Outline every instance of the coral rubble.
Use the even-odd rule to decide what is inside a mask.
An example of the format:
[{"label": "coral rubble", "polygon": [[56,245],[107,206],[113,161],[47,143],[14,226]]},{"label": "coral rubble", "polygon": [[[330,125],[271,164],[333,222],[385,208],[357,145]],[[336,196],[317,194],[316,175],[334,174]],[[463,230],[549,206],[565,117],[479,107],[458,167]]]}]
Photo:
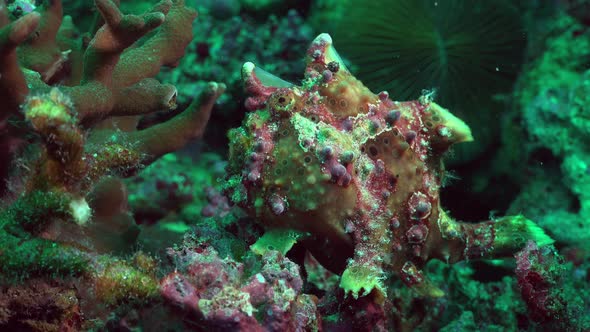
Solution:
[{"label": "coral rubble", "polygon": [[317,299],[312,295],[302,294],[303,281],[300,275],[298,266],[276,251],[270,252],[263,257],[253,257],[244,259],[244,263],[237,262],[229,257],[222,259],[216,250],[206,244],[185,244],[182,249],[169,252],[177,267],[175,271],[162,279],[160,288],[164,298],[192,315],[199,325],[218,330],[263,331],[293,331],[297,330],[316,331],[321,328],[321,319],[316,307]]}]

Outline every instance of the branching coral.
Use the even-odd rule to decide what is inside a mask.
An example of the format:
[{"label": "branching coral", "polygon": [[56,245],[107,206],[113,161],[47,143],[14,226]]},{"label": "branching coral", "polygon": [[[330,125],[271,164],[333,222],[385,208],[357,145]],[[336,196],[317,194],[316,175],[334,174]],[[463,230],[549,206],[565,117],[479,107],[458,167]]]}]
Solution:
[{"label": "branching coral", "polygon": [[[201,136],[216,98],[224,91],[224,85],[214,83],[182,113],[166,122],[141,131],[91,130],[99,121],[116,116],[133,116],[174,108],[176,91],[173,86],[159,83],[152,78],[162,66],[174,66],[182,56],[185,47],[192,37],[190,26],[196,14],[181,1],[162,1],[153,10],[143,15],[123,15],[111,0],[98,0],[96,4],[105,22],[88,45],[84,53],[82,76],[69,86],[52,87],[46,83],[52,81],[64,68],[64,63],[71,60],[67,58],[67,51],[52,52],[47,50],[60,50],[61,1],[51,1],[43,14],[31,13],[12,23],[7,22],[6,7],[2,7],[3,25],[2,97],[8,103],[2,114],[4,151],[2,160],[5,164],[11,160],[11,141],[20,137],[26,128],[13,126],[7,118],[22,118],[18,108],[22,104],[24,117],[42,141],[43,154],[36,162],[27,181],[27,190],[57,191],[71,195],[73,200],[81,200],[96,181],[104,175],[113,172],[123,175],[151,162],[163,154],[178,149],[191,139]],[[158,26],[158,32],[138,42],[141,38]],[[21,69],[19,61],[28,66]]]},{"label": "branching coral", "polygon": [[[119,116],[133,116],[174,108],[176,91],[173,86],[159,83],[152,78],[162,66],[174,66],[182,56],[186,45],[192,38],[190,26],[196,14],[180,1],[162,1],[150,12],[140,16],[122,14],[112,1],[100,0],[95,2],[105,22],[88,45],[84,53],[82,76],[74,83],[56,89],[47,84],[63,69],[67,52],[45,52],[45,48],[60,49],[58,42],[61,11],[61,1],[52,1],[42,16],[36,13],[29,14],[5,27],[3,59],[2,92],[9,105],[3,112],[3,120],[10,116],[19,117],[19,105],[24,104],[23,114],[44,143],[44,154],[29,181],[29,190],[45,188],[60,190],[82,196],[99,177],[113,170],[124,173],[149,163],[165,153],[176,150],[189,140],[202,134],[214,102],[224,89],[223,85],[214,83],[182,113],[173,119],[142,131],[125,132],[100,130],[86,131],[103,119]],[[4,121],[5,135],[3,142],[16,136],[14,128]],[[59,53],[61,56],[41,60],[38,54]],[[29,65],[21,70],[17,63],[17,46],[21,62]],[[138,42],[141,38],[158,26],[158,32]],[[37,27],[42,22],[34,37],[27,39]],[[33,96],[26,99],[30,89]]]},{"label": "branching coral", "polygon": [[[15,176],[24,175],[24,188],[14,193],[19,194],[15,203],[1,214],[2,242],[10,246],[0,257],[11,262],[11,274],[28,269],[26,262],[17,267],[18,259],[8,257],[20,238],[30,242],[34,252],[39,251],[37,258],[65,257],[50,240],[60,240],[60,232],[78,234],[65,241],[92,250],[84,236],[84,230],[69,221],[85,225],[93,215],[85,198],[94,185],[105,175],[125,176],[152,162],[164,154],[181,148],[185,143],[202,135],[215,102],[226,86],[213,82],[181,113],[167,121],[139,131],[133,125],[124,132],[114,125],[121,116],[134,117],[158,111],[175,109],[176,88],[153,79],[163,66],[175,66],[184,54],[184,49],[192,38],[191,27],[197,13],[185,5],[183,0],[163,0],[143,15],[124,15],[112,0],[97,0],[96,5],[104,23],[87,44],[75,38],[75,30],[69,17],[63,17],[61,0],[52,0],[39,12],[32,12],[10,23],[4,1],[0,5],[0,96],[4,104],[0,116],[0,158],[2,162],[1,183],[18,183]],[[30,143],[29,153],[20,155],[24,141]],[[24,171],[16,172],[17,162],[23,165]],[[54,270],[59,269],[60,264],[52,264]]]}]

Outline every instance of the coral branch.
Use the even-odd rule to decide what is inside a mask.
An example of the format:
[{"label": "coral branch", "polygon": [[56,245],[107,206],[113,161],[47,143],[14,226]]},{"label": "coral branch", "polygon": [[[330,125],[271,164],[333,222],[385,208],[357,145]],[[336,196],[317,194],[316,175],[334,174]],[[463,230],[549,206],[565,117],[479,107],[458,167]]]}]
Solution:
[{"label": "coral branch", "polygon": [[129,87],[123,89],[117,92],[113,108],[111,115],[115,116],[132,115],[138,115],[147,114],[163,110],[172,110],[176,108],[176,100],[177,90],[173,85],[167,84],[163,84],[152,78],[147,78]]},{"label": "coral branch", "polygon": [[0,98],[3,104],[2,111],[0,111],[0,129],[5,119],[15,113],[19,105],[23,102],[28,92],[28,88],[23,74],[19,67],[16,51],[16,48],[24,42],[33,32],[38,27],[41,16],[37,13],[31,13],[11,23],[8,23],[7,8],[3,3],[0,3]]},{"label": "coral branch", "polygon": [[[178,149],[185,145],[188,141],[202,136],[215,102],[220,95],[225,91],[225,85],[217,83],[211,82],[206,91],[202,92],[201,96],[195,99],[184,112],[169,120],[164,123],[155,126],[141,131],[129,133],[128,140],[138,142],[137,150],[146,155],[145,159],[147,163],[156,159],[164,154]],[[166,137],[165,141],[161,137]]]},{"label": "coral branch", "polygon": [[40,73],[44,81],[49,81],[53,76],[63,65],[67,60],[67,53],[63,54],[61,51],[57,40],[58,32],[62,23],[63,11],[62,0],[49,0],[47,6],[42,12],[39,27],[23,47],[19,48],[19,57],[23,66],[29,69],[34,70]]},{"label": "coral branch", "polygon": [[105,21],[105,25],[97,31],[95,36],[89,45],[85,55],[85,67],[83,81],[96,81],[108,87],[112,87],[112,73],[119,60],[122,52],[131,45],[150,31],[162,24],[165,20],[165,16],[162,12],[147,13],[141,16],[131,15],[123,15],[111,0],[97,0],[96,5]]},{"label": "coral branch", "polygon": [[[72,39],[76,34],[70,18],[62,19],[62,2],[54,0],[40,14],[32,13],[9,24],[6,6],[0,6],[0,95],[5,103],[1,117],[2,132],[0,138],[3,159],[2,180],[9,167],[17,141],[28,129],[41,140],[38,159],[28,160],[29,167],[24,196],[36,191],[61,193],[72,202],[70,217],[78,223],[86,223],[92,214],[84,198],[96,182],[105,175],[128,175],[164,154],[180,148],[189,141],[202,135],[216,100],[225,91],[225,85],[211,82],[205,92],[185,110],[169,121],[141,131],[122,132],[103,129],[97,125],[98,121],[116,116],[135,116],[176,108],[176,87],[160,83],[152,77],[157,74],[162,66],[174,66],[184,54],[184,49],[192,38],[191,26],[197,12],[185,6],[182,0],[164,0],[142,15],[124,15],[113,0],[95,0],[96,6],[104,22],[84,50],[71,48],[85,45]],[[31,128],[18,127],[4,120],[13,114],[23,114]],[[59,78],[69,85],[56,88],[51,85]],[[61,77],[69,72],[62,65],[67,61],[73,77]],[[66,59],[69,53],[75,54],[75,59]],[[69,60],[82,60],[82,66]],[[25,99],[30,90],[36,94]],[[148,33],[158,28],[151,36],[145,37]],[[141,46],[135,44],[144,37]]]},{"label": "coral branch", "polygon": [[154,7],[155,11],[170,9],[166,15],[166,19],[158,31],[140,46],[128,49],[121,57],[121,59],[113,74],[116,84],[123,85],[130,85],[135,83],[145,77],[151,77],[157,74],[162,66],[176,66],[179,60],[183,57],[185,48],[192,39],[192,23],[198,14],[195,11],[184,5],[184,0],[163,1]]}]

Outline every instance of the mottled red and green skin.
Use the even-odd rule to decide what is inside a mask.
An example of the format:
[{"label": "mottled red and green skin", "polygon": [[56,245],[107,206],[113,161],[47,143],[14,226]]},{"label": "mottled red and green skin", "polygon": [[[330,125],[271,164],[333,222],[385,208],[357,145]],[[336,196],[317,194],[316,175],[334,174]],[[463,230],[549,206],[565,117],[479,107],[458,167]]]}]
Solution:
[{"label": "mottled red and green skin", "polygon": [[491,221],[478,224],[455,223],[440,207],[439,191],[444,175],[442,156],[452,144],[472,140],[471,132],[466,124],[432,101],[427,93],[416,101],[397,102],[390,99],[388,92],[372,93],[346,69],[332,46],[330,37],[323,33],[312,44],[307,53],[307,66],[302,86],[295,86],[276,78],[248,63],[243,66],[243,76],[247,91],[252,95],[245,103],[250,111],[242,127],[230,131],[230,159],[228,188],[232,198],[268,229],[282,229],[299,231],[308,235],[302,242],[322,264],[335,272],[342,273],[341,286],[356,297],[363,288],[366,294],[374,288],[385,293],[384,280],[395,274],[424,295],[441,296],[442,292],[426,280],[420,269],[431,257],[452,261],[481,256],[492,251],[500,252],[514,244],[497,234],[496,225],[508,224],[509,231],[500,226],[502,234],[513,234],[515,229],[529,232],[530,222],[520,216],[499,223]]}]

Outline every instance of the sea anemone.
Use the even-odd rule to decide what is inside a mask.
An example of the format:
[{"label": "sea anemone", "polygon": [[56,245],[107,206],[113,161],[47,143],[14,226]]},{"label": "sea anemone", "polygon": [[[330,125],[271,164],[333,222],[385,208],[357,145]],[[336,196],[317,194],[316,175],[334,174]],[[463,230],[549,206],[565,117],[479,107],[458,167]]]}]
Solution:
[{"label": "sea anemone", "polygon": [[473,128],[478,144],[471,144],[471,152],[459,159],[471,159],[492,142],[498,127],[493,124],[499,122],[494,113],[499,106],[492,103],[492,96],[510,91],[521,63],[526,38],[518,11],[509,1],[499,0],[481,1],[467,0],[377,0],[373,1],[349,0],[345,11],[334,34],[341,54],[351,62],[355,75],[374,91],[387,90],[394,100],[409,100],[417,98],[426,89],[436,91],[436,100],[462,118]]}]

